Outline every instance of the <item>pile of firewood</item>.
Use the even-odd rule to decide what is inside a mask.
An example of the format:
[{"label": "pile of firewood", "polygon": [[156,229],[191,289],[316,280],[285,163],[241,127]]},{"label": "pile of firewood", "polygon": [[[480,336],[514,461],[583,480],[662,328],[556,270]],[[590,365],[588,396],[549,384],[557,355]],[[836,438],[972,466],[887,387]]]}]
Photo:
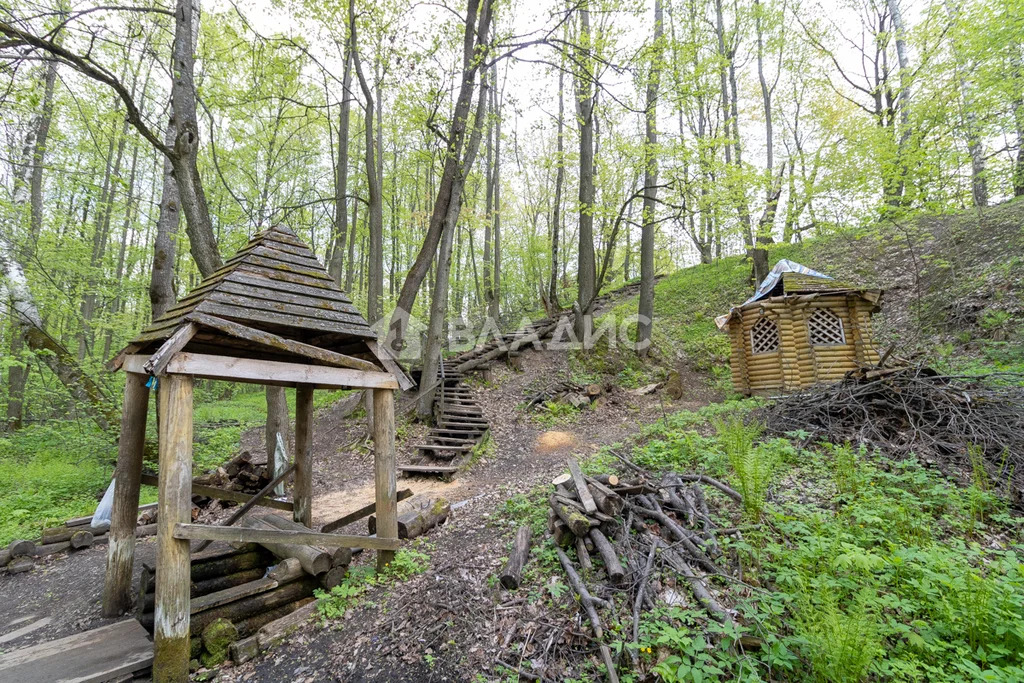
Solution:
[{"label": "pile of firewood", "polygon": [[[69,519],[64,525],[44,529],[40,538],[34,541],[20,539],[11,542],[6,549],[0,551],[0,568],[4,568],[10,574],[26,572],[35,567],[36,559],[64,552],[71,552],[88,548],[108,540],[109,523],[96,527],[92,526],[93,516]],[[137,538],[156,534],[156,503],[139,507],[140,515],[136,532]]]},{"label": "pile of firewood", "polygon": [[560,402],[569,404],[576,408],[581,408],[595,401],[605,393],[605,388],[600,384],[581,385],[570,381],[558,381],[549,384],[532,395],[526,402],[525,406],[527,410],[539,405],[549,402]]},{"label": "pile of firewood", "polygon": [[1024,376],[1004,372],[981,377],[947,376],[923,366],[865,368],[852,372],[841,382],[816,386],[779,398],[758,413],[769,432],[782,435],[797,430],[808,432],[811,438],[868,445],[896,458],[911,454],[939,465],[949,465],[961,471],[972,471],[977,463],[971,462],[972,453],[981,457],[991,477],[1000,485],[1009,484],[1011,499],[1024,503],[1024,386]]},{"label": "pile of firewood", "polygon": [[[259,650],[258,640],[251,640],[261,628],[313,602],[313,592],[319,588],[329,589],[340,584],[347,574],[352,557],[352,549],[344,548],[328,551],[309,546],[290,544],[249,544],[227,550],[213,550],[194,554],[191,559],[191,614],[190,625],[192,656],[206,666],[215,666],[230,656],[237,662],[254,656]],[[153,631],[155,592],[155,568],[144,563],[136,607],[136,617],[148,630]],[[245,518],[240,524],[249,528],[288,530],[307,530],[304,526],[278,515],[269,514],[262,517]]]},{"label": "pile of firewood", "polygon": [[[686,583],[697,602],[716,620],[725,623],[732,622],[735,614],[720,603],[708,578],[715,576],[731,576],[719,540],[722,536],[740,533],[736,528],[720,529],[712,516],[706,493],[709,487],[739,503],[742,496],[727,485],[706,475],[687,473],[666,473],[659,478],[629,462],[636,476],[625,482],[614,475],[584,476],[575,460],[568,460],[569,472],[555,479],[548,503],[548,531],[566,578],[590,623],[610,680],[618,681],[615,671],[618,665],[604,641],[601,609],[633,616],[632,642],[637,642],[641,611],[654,606],[662,576],[670,575]],[[508,563],[498,578],[507,590],[519,586],[521,569],[529,553],[529,527],[520,528]],[[626,648],[620,656],[636,656],[636,650]]]},{"label": "pile of firewood", "polygon": [[267,465],[252,463],[252,456],[248,451],[244,451],[223,465],[209,472],[194,479],[195,483],[201,484],[218,488],[254,494],[260,491],[271,481],[273,477]]}]

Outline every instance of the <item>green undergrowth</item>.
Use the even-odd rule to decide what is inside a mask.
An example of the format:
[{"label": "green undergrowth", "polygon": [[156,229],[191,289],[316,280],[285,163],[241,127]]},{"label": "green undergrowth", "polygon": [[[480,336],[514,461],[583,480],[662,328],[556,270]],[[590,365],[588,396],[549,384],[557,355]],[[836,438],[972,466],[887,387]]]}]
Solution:
[{"label": "green undergrowth", "polygon": [[[112,475],[117,454],[116,437],[102,431],[90,419],[56,420],[27,426],[17,432],[0,436],[0,547],[17,538],[38,538],[43,528],[62,523],[70,518],[92,514]],[[194,425],[193,470],[198,474],[219,465],[238,453],[242,432],[265,423],[266,407],[264,389],[251,386],[198,381],[194,398]],[[147,430],[147,467],[155,469],[157,456],[156,401],[151,397]],[[323,392],[314,393],[314,404],[317,409],[328,407],[349,392]],[[139,501],[144,504],[156,501],[156,488],[143,486]],[[290,413],[294,419],[294,389],[287,393]]]},{"label": "green undergrowth", "polygon": [[429,567],[430,557],[424,550],[429,546],[425,543],[417,542],[411,547],[401,549],[396,552],[394,560],[380,572],[370,565],[353,567],[342,583],[328,590],[317,589],[314,594],[317,599],[317,610],[323,624],[327,625],[330,621],[343,618],[350,609],[362,604],[368,590],[375,586],[386,586],[405,581],[414,576],[425,572]]},{"label": "green undergrowth", "polygon": [[[805,444],[806,434],[766,440],[748,414],[759,403],[749,400],[712,405],[696,412],[677,412],[647,427],[632,443],[610,446],[580,464],[591,473],[617,468],[623,478],[632,476],[615,453],[656,474],[668,470],[706,473],[721,479],[745,495],[741,506],[709,486],[704,489],[719,527],[739,527],[743,534],[719,537],[726,555],[722,565],[741,567],[742,581],[710,579],[711,591],[739,616],[735,627],[711,620],[679,578],[664,572],[659,581],[685,596],[679,605],[662,601],[642,614],[637,645],[631,643],[632,620],[628,605],[615,613],[604,611],[606,641],[619,656],[621,680],[708,681],[1024,681],[1024,523],[995,492],[981,468],[965,474],[969,484],[956,483],[912,458],[893,461],[881,453],[844,444]],[[521,591],[555,610],[565,609],[567,587],[550,540],[534,544]],[[545,537],[548,485],[508,499],[499,521],[511,534],[519,524],[529,524],[537,537]],[[591,663],[580,662],[576,676],[600,676]],[[638,655],[639,669],[631,665],[630,648]],[[604,581],[599,574],[586,577],[589,582]]]}]

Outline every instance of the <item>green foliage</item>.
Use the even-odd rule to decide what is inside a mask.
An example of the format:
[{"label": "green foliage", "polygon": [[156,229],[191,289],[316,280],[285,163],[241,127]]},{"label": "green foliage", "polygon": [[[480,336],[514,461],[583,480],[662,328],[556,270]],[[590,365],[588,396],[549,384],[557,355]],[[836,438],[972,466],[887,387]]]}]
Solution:
[{"label": "green foliage", "polygon": [[379,573],[369,566],[354,567],[342,582],[328,591],[318,589],[313,593],[318,600],[317,609],[324,623],[344,617],[348,610],[358,605],[362,597],[371,587],[405,581],[413,576],[425,572],[429,567],[430,558],[428,554],[414,548],[404,548],[397,551],[394,560]]},{"label": "green foliage", "polygon": [[535,420],[543,427],[549,429],[557,425],[571,423],[580,410],[571,404],[566,402],[558,401],[545,401],[538,412],[534,416]]}]

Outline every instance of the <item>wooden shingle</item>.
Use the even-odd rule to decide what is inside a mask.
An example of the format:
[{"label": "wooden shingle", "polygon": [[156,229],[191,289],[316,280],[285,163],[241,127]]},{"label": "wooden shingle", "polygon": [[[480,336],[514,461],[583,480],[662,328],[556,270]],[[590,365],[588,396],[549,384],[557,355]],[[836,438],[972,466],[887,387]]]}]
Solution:
[{"label": "wooden shingle", "polygon": [[276,226],[256,234],[247,245],[164,314],[140,332],[112,363],[112,370],[120,365],[118,359],[128,354],[152,353],[163,347],[166,352],[188,351],[209,354],[331,365],[368,369],[375,368],[404,375],[391,356],[377,345],[376,336],[361,313],[328,274],[313,252],[288,228]]}]

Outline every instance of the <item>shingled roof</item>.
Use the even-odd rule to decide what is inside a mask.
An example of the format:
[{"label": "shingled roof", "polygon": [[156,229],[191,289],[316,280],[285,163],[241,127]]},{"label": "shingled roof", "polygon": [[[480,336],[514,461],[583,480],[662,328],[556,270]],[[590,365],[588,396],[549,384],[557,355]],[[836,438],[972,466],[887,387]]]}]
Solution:
[{"label": "shingled roof", "polygon": [[177,304],[143,330],[121,353],[145,353],[154,351],[185,328],[189,329],[188,340],[178,350],[242,357],[317,363],[315,350],[319,349],[368,361],[378,368],[401,373],[390,354],[377,346],[375,334],[359,311],[328,274],[311,249],[286,227],[275,226],[258,233],[232,258],[202,282]]}]

